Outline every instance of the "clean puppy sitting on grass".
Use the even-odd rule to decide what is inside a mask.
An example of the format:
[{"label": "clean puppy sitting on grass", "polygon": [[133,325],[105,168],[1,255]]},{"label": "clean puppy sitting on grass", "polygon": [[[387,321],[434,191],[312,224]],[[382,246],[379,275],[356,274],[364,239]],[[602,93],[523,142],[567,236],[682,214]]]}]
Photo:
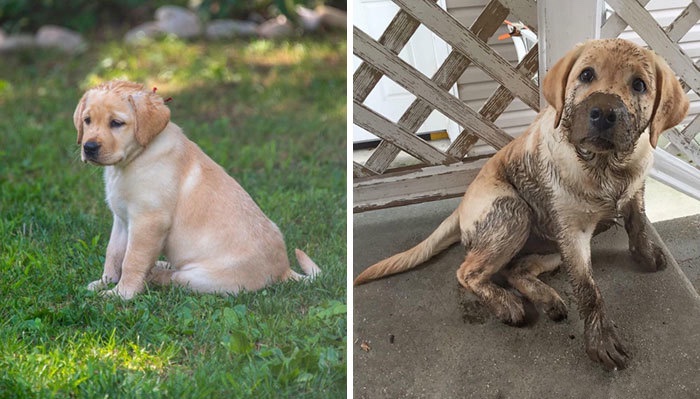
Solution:
[{"label": "clean puppy sitting on grass", "polygon": [[[147,281],[162,285],[173,284],[185,286],[195,291],[235,294],[241,290],[253,291],[275,282],[290,279],[297,280],[317,275],[321,270],[302,250],[296,249],[296,257],[306,275],[296,273],[290,267],[282,234],[276,225],[268,219],[243,188],[195,144],[187,139],[180,128],[170,121],[170,111],[160,96],[136,83],[125,81],[110,81],[89,90],[84,94],[73,114],[83,161],[105,167],[105,183],[106,199],[113,214],[113,225],[106,255],[103,276],[88,285],[88,290],[99,291],[106,290],[111,282],[117,285],[106,293],[130,299],[143,290]],[[156,261],[162,253],[166,256],[167,262]]]}]

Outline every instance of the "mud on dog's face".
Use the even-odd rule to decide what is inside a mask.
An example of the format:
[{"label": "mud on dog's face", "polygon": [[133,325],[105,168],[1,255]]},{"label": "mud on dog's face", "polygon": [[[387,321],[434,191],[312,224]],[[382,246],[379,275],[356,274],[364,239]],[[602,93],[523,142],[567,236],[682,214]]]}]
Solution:
[{"label": "mud on dog's face", "polygon": [[680,84],[667,64],[651,51],[620,39],[585,42],[572,50],[556,63],[544,79],[543,90],[545,98],[556,110],[555,127],[559,125],[571,144],[584,154],[611,152],[621,154],[631,153],[640,137],[648,127],[650,144],[655,147],[659,136],[663,131],[679,123],[687,112],[688,100]]},{"label": "mud on dog's face", "polygon": [[151,141],[155,136],[167,126],[170,118],[170,111],[165,105],[161,97],[149,91],[144,90],[143,86],[135,83],[119,81],[112,81],[88,90],[81,99],[74,113],[74,122],[77,132],[77,141],[81,148],[81,160],[98,165],[116,165],[129,160]]}]

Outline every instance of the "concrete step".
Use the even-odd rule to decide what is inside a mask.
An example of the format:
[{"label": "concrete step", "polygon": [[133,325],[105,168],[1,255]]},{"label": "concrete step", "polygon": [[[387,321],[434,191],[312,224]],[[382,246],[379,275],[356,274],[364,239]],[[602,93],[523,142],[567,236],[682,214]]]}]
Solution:
[{"label": "concrete step", "polygon": [[695,288],[696,292],[700,292],[700,214],[690,216],[657,222],[652,224],[668,249],[672,254],[678,264],[685,275]]},{"label": "concrete step", "polygon": [[[608,313],[615,322],[632,358],[628,369],[609,373],[587,358],[583,346],[583,328],[565,271],[542,278],[558,291],[569,307],[569,319],[556,324],[543,315],[530,326],[522,328],[509,327],[496,320],[456,281],[455,274],[465,252],[461,246],[454,246],[417,269],[354,288],[354,393],[357,398],[653,398],[700,398],[700,298],[673,258],[666,270],[656,273],[643,273],[635,265],[627,252],[627,237],[623,228],[615,228],[595,238],[592,244],[594,273],[607,305]],[[455,199],[359,214],[354,216],[354,276],[376,261],[412,246],[424,238],[456,207],[460,199]],[[361,342],[366,342],[370,351],[361,350]]]}]

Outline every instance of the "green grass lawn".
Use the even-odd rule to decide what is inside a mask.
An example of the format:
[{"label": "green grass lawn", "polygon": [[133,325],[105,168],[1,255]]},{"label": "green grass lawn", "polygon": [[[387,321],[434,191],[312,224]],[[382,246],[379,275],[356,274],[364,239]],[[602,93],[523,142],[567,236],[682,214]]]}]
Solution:
[{"label": "green grass lawn", "polygon": [[[184,42],[170,38],[137,47],[126,47],[117,41],[93,43],[88,53],[74,57],[52,52],[11,54],[0,56],[0,398],[45,397],[115,397],[130,398],[345,397],[346,356],[346,127],[346,46],[344,32],[325,37],[310,37],[288,42],[254,40],[225,43]],[[292,251],[296,246],[306,251],[324,271],[312,284],[289,282],[233,297],[194,294],[178,288],[152,289],[128,302],[101,297],[86,290],[87,283],[100,277],[112,218],[104,200],[102,169],[81,163],[71,116],[84,89],[113,78],[124,78],[155,86],[163,97],[171,97],[172,120],[211,157],[235,177],[284,233],[293,266],[298,270]]]}]

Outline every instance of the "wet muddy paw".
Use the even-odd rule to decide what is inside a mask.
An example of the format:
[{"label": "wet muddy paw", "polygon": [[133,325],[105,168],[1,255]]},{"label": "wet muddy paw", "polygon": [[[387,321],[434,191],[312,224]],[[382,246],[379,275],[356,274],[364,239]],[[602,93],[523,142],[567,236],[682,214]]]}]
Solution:
[{"label": "wet muddy paw", "polygon": [[653,271],[657,271],[664,270],[667,266],[667,260],[666,256],[661,248],[657,245],[652,243],[653,263]]},{"label": "wet muddy paw", "polygon": [[546,314],[552,321],[559,322],[567,319],[568,315],[568,310],[566,305],[561,299],[557,298],[557,300],[548,308],[544,310]]},{"label": "wet muddy paw", "polygon": [[634,259],[641,264],[645,271],[654,272],[665,269],[667,266],[667,258],[663,251],[657,244],[650,242],[649,247],[646,251],[633,251],[632,254]]},{"label": "wet muddy paw", "polygon": [[526,324],[525,310],[523,304],[520,300],[514,299],[506,304],[497,306],[493,309],[497,317],[504,323],[508,325],[518,327],[522,326]]},{"label": "wet muddy paw", "polygon": [[605,319],[599,320],[591,324],[587,324],[584,334],[585,338],[586,352],[591,359],[600,363],[608,371],[626,369],[629,361],[629,357],[626,350],[617,335],[614,329],[613,323]]}]

